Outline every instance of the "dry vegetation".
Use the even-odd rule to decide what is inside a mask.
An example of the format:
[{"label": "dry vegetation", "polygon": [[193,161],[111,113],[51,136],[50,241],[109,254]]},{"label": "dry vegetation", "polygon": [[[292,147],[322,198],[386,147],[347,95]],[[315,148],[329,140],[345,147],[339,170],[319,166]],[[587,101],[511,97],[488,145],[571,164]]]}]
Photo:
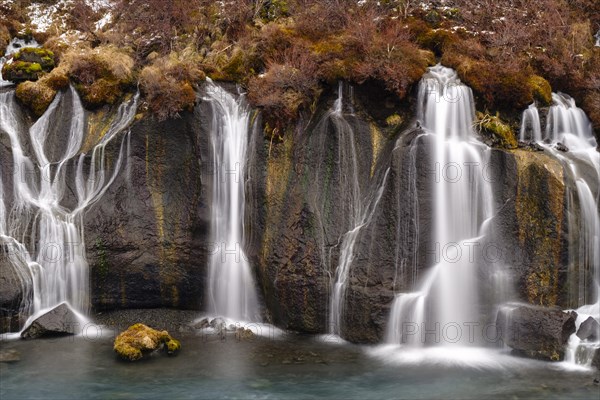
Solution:
[{"label": "dry vegetation", "polygon": [[[515,116],[535,99],[541,106],[549,103],[551,90],[561,90],[573,95],[594,121],[596,129],[600,128],[600,48],[594,47],[593,34],[600,29],[600,4],[595,0],[454,0],[422,2],[406,0],[357,1],[353,0],[249,0],[217,2],[205,0],[114,0],[112,22],[98,30],[94,24],[103,14],[90,8],[84,0],[76,0],[66,19],[67,26],[50,28],[44,35],[28,30],[26,7],[31,1],[15,0],[10,7],[4,6],[0,19],[0,48],[10,36],[33,34],[48,45],[60,60],[60,65],[80,92],[88,106],[117,102],[124,91],[133,89],[138,81],[149,111],[159,118],[172,117],[194,105],[196,86],[206,74],[216,80],[236,81],[244,86],[253,105],[263,108],[271,127],[286,126],[314,104],[324,86],[341,79],[360,84],[376,81],[401,99],[409,93],[428,66],[439,61],[456,69],[462,80],[473,88],[480,107],[494,114],[499,110],[503,116]],[[79,32],[77,39],[68,43],[60,33],[68,29]]]}]

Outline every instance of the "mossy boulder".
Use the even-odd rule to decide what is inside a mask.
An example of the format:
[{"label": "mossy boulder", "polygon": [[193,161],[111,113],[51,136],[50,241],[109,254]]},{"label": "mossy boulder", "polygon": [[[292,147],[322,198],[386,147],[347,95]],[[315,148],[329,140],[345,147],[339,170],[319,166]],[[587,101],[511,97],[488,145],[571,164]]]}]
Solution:
[{"label": "mossy boulder", "polygon": [[114,350],[123,360],[134,361],[139,360],[148,354],[159,350],[163,350],[169,355],[176,355],[179,351],[181,346],[179,341],[171,337],[167,331],[159,331],[149,327],[141,323],[136,323],[117,336],[114,343]]},{"label": "mossy boulder", "polygon": [[4,65],[2,69],[2,73],[3,79],[16,83],[27,81],[36,81],[42,76],[44,72],[48,72],[52,70],[55,65],[53,52],[48,49],[27,47],[22,49],[13,56],[11,60]]},{"label": "mossy boulder", "polygon": [[532,75],[529,79],[529,87],[531,88],[533,97],[538,103],[541,106],[549,106],[552,101],[552,90],[551,86],[547,80],[540,76],[536,75]]},{"label": "mossy boulder", "polygon": [[54,99],[58,91],[67,87],[69,82],[66,72],[60,67],[53,69],[50,73],[43,75],[38,81],[27,81],[19,83],[16,90],[16,96],[19,101],[33,111],[34,115],[37,117],[41,116],[46,110]]}]

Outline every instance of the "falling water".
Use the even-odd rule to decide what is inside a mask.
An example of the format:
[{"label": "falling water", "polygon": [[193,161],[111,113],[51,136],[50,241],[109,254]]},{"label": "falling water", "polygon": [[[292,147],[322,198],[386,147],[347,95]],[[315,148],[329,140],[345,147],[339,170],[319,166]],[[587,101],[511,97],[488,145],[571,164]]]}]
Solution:
[{"label": "falling water", "polygon": [[[431,68],[422,80],[419,88],[418,117],[432,144],[432,160],[427,169],[432,172],[434,204],[434,232],[431,253],[435,255],[435,264],[423,279],[418,290],[411,293],[401,293],[397,295],[392,306],[386,341],[395,344],[406,344],[417,348],[427,343],[434,345],[466,345],[474,343],[475,339],[466,333],[469,324],[479,320],[479,299],[476,268],[481,267],[481,260],[470,251],[478,247],[484,238],[486,226],[493,214],[491,183],[485,180],[482,173],[488,162],[489,148],[476,140],[473,130],[474,106],[471,90],[460,82],[453,70],[438,65]],[[425,331],[438,333],[435,335],[425,335]]]},{"label": "falling water", "polygon": [[248,141],[249,117],[250,113],[243,95],[236,98],[225,90],[209,81],[207,85],[205,100],[212,106],[211,144],[212,142],[214,182],[211,213],[211,232],[214,248],[209,261],[209,312],[238,321],[259,321],[259,304],[251,268],[244,250],[244,231],[245,193],[246,153]]},{"label": "falling water", "polygon": [[333,123],[343,150],[348,149],[350,153],[344,153],[341,157],[340,168],[345,169],[339,173],[346,193],[349,197],[344,200],[349,203],[348,225],[351,229],[343,235],[341,240],[339,260],[335,275],[330,301],[329,334],[341,335],[341,328],[345,293],[351,265],[355,257],[354,250],[360,231],[372,220],[373,213],[382,195],[388,170],[374,192],[368,191],[362,192],[359,177],[358,158],[354,130],[345,118],[343,111],[343,85],[340,81],[338,89],[338,96],[332,109],[327,116]]},{"label": "falling water", "polygon": [[[19,109],[13,91],[0,94],[0,115],[1,129],[9,136],[13,159],[13,189],[10,212],[4,207],[9,195],[0,184],[0,241],[11,248],[10,262],[23,283],[32,281],[32,287],[25,287],[24,303],[21,308],[23,312],[30,315],[30,321],[46,310],[64,302],[68,303],[75,311],[86,313],[89,306],[88,272],[83,231],[83,213],[101,197],[114,180],[121,166],[123,149],[122,145],[111,175],[106,162],[105,147],[113,138],[126,129],[134,118],[138,96],[120,106],[113,123],[89,156],[80,152],[86,132],[85,114],[78,95],[71,86],[67,94],[59,93],[46,111],[29,130],[29,146],[24,145],[22,133],[19,128]],[[52,160],[49,151],[48,136],[53,129],[60,104],[70,98],[71,107],[69,111],[70,123],[63,153],[57,161]],[[71,210],[64,205],[67,176],[74,176],[76,203]],[[89,160],[89,168],[84,169],[85,160]],[[30,156],[25,153],[30,147],[33,151]],[[73,167],[74,173],[67,173]]]},{"label": "falling water", "polygon": [[[576,271],[576,276],[569,278],[577,280],[577,288],[571,291],[572,301],[578,308],[577,326],[588,317],[600,318],[600,210],[599,205],[600,187],[600,154],[597,150],[597,143],[593,135],[591,124],[584,112],[576,106],[575,101],[565,94],[552,93],[553,104],[548,111],[547,123],[543,140],[537,110],[534,111],[538,121],[530,126],[522,125],[521,138],[536,141],[540,145],[563,165],[566,173],[575,184],[574,194],[577,202],[569,201],[569,234],[570,240],[569,261],[570,269]],[[570,338],[566,358],[568,362],[589,365],[591,361],[591,353],[585,348],[599,346],[600,343],[582,343],[575,334]],[[557,150],[556,143],[561,143],[568,148],[568,153]],[[536,109],[533,104],[528,110]],[[589,284],[592,280],[591,289]]]}]

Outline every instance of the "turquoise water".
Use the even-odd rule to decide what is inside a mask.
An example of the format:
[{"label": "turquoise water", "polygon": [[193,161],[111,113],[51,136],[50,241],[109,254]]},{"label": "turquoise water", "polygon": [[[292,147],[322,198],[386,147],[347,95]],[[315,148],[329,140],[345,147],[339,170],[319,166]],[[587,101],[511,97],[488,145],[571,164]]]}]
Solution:
[{"label": "turquoise water", "polygon": [[411,359],[389,348],[368,348],[345,344],[328,344],[311,337],[289,336],[277,339],[260,338],[249,342],[239,342],[232,338],[222,342],[214,337],[181,337],[182,351],[179,356],[171,358],[158,354],[145,361],[134,363],[121,362],[113,355],[111,338],[92,340],[76,337],[30,341],[0,341],[1,350],[15,349],[20,353],[21,360],[13,363],[0,363],[0,396],[1,400],[18,399],[317,399],[323,398],[342,399],[526,399],[600,399],[600,387],[593,382],[596,373],[589,371],[569,371],[557,365],[505,357],[508,361],[474,363],[470,367],[468,359],[451,367],[451,360]]}]

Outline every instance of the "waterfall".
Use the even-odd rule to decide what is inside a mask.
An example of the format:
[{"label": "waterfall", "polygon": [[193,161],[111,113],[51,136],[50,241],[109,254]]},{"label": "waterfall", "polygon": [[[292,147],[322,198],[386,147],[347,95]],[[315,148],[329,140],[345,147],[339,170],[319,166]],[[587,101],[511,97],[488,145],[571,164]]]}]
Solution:
[{"label": "waterfall", "polygon": [[[105,154],[105,146],[120,133],[124,131],[133,120],[137,106],[138,96],[120,106],[112,124],[93,149],[91,156],[80,153],[86,133],[86,122],[85,113],[76,91],[72,87],[65,93],[58,93],[48,109],[29,129],[28,144],[20,128],[19,109],[13,91],[0,94],[0,114],[1,130],[9,136],[13,160],[13,171],[11,208],[8,213],[5,203],[10,195],[0,184],[0,241],[11,249],[9,258],[14,269],[24,282],[31,279],[32,287],[26,289],[21,311],[30,316],[27,324],[43,312],[64,302],[68,303],[76,312],[86,313],[89,307],[88,268],[85,249],[83,217],[86,209],[99,200],[114,180],[122,165],[123,143],[110,173]],[[62,154],[58,157],[50,151],[49,135],[54,132],[60,118],[64,118],[64,113],[58,109],[62,104],[69,101],[71,107],[68,113],[70,120]],[[74,177],[76,202],[71,209],[64,205],[69,188],[66,184],[70,177]]]},{"label": "waterfall", "polygon": [[484,179],[484,171],[489,162],[489,148],[477,140],[473,131],[474,105],[471,89],[461,83],[453,70],[438,65],[429,69],[419,85],[418,116],[431,148],[431,163],[426,168],[431,172],[432,180],[434,231],[430,252],[435,258],[435,264],[424,277],[417,291],[397,294],[392,306],[386,339],[388,343],[421,347],[426,344],[447,346],[475,344],[476,339],[467,333],[470,325],[479,321],[478,269],[483,267],[483,261],[473,253],[481,245],[493,211],[493,199],[490,181]]},{"label": "waterfall", "polygon": [[358,157],[354,130],[344,116],[343,89],[343,83],[339,81],[338,96],[332,108],[327,114],[326,119],[330,119],[334,125],[340,145],[340,178],[345,189],[344,192],[350,197],[343,200],[349,203],[348,224],[350,228],[341,238],[339,261],[336,269],[332,287],[332,293],[330,298],[329,333],[337,335],[341,334],[344,301],[351,265],[355,257],[354,250],[361,229],[369,224],[382,194],[389,169],[385,174],[375,191],[362,192],[359,177]]},{"label": "waterfall", "polygon": [[212,109],[211,140],[213,159],[213,188],[211,214],[211,234],[213,249],[210,256],[209,265],[208,306],[211,313],[238,321],[260,321],[259,303],[252,271],[244,249],[245,178],[246,174],[249,121],[250,112],[243,95],[236,98],[222,88],[207,80],[205,101],[209,103]]},{"label": "waterfall", "polygon": [[[597,150],[597,143],[594,137],[591,124],[584,112],[576,106],[574,99],[565,94],[552,93],[553,104],[548,111],[547,121],[543,142],[538,113],[534,105],[529,106],[529,110],[535,110],[535,117],[539,119],[528,129],[522,126],[521,137],[535,141],[563,165],[565,173],[574,184],[574,190],[570,187],[572,200],[568,202],[569,212],[568,224],[570,245],[569,256],[570,279],[578,282],[571,291],[571,302],[577,306],[577,328],[588,316],[600,319],[600,209],[599,205],[600,187],[600,154]],[[592,353],[589,349],[600,346],[600,342],[596,343],[583,343],[574,333],[569,341],[566,357],[567,362],[590,366]],[[557,146],[558,142],[565,145],[569,151],[563,152]],[[589,281],[592,281],[591,292]],[[524,114],[523,119],[529,118]]]}]

